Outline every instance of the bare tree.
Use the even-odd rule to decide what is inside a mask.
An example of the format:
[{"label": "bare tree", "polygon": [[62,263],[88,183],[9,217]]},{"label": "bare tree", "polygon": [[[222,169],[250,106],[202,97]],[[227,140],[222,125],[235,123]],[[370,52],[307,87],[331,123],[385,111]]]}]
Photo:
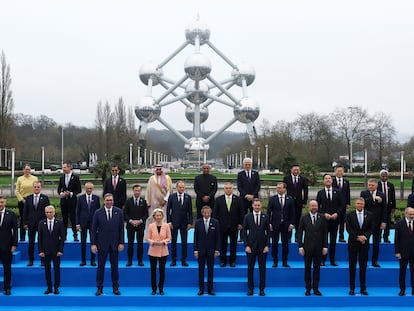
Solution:
[{"label": "bare tree", "polygon": [[95,121],[95,127],[97,131],[98,137],[98,159],[102,159],[103,158],[104,148],[104,133],[105,129],[104,124],[104,118],[103,105],[101,101],[97,103],[97,105]]},{"label": "bare tree", "polygon": [[0,60],[1,66],[0,97],[1,98],[0,105],[0,147],[10,147],[12,141],[12,137],[11,133],[13,126],[13,117],[12,112],[14,107],[14,103],[11,88],[11,83],[12,81],[10,71],[10,67],[7,63],[4,51],[2,51]]},{"label": "bare tree", "polygon": [[380,112],[375,114],[372,121],[373,129],[371,132],[372,140],[373,143],[376,148],[378,153],[378,157],[379,165],[382,166],[384,158],[384,153],[388,146],[391,146],[395,137],[395,129],[393,125],[390,117],[382,112]]}]

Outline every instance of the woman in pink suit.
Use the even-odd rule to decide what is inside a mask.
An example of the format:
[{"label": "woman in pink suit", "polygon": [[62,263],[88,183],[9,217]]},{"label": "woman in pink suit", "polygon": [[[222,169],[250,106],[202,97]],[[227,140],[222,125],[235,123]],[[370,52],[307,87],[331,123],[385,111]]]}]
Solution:
[{"label": "woman in pink suit", "polygon": [[158,208],[153,211],[152,217],[153,216],[155,222],[151,223],[148,228],[146,236],[146,240],[148,241],[149,245],[148,253],[150,261],[151,271],[151,277],[152,295],[156,294],[157,287],[156,280],[156,272],[157,264],[159,261],[159,272],[160,276],[158,286],[159,291],[160,295],[164,295],[163,289],[165,277],[165,268],[167,257],[169,253],[167,244],[171,241],[171,233],[170,228],[168,224],[164,222],[164,211]]}]

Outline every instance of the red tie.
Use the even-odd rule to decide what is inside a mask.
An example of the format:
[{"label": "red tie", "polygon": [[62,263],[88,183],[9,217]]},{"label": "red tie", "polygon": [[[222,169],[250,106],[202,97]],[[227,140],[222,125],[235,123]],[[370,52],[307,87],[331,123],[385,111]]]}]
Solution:
[{"label": "red tie", "polygon": [[114,190],[116,190],[117,183],[116,176],[114,176],[113,185]]}]

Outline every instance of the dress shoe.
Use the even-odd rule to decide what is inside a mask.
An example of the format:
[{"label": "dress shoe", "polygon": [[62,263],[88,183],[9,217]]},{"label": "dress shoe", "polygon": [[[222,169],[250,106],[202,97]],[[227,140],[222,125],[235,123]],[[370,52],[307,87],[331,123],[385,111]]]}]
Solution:
[{"label": "dress shoe", "polygon": [[161,295],[165,295],[164,291],[162,290],[160,290],[159,293]]},{"label": "dress shoe", "polygon": [[364,295],[367,296],[368,294],[367,290],[363,289],[364,290],[361,289],[360,293],[362,294],[360,295]]},{"label": "dress shoe", "polygon": [[44,294],[47,295],[52,293],[52,289],[47,288],[49,289],[45,290]]},{"label": "dress shoe", "polygon": [[102,295],[103,293],[103,288],[99,287],[98,287],[96,292],[95,295],[98,296]]},{"label": "dress shoe", "polygon": [[379,263],[377,262],[373,262],[372,265],[374,267],[380,268],[381,267]]},{"label": "dress shoe", "polygon": [[74,235],[74,240],[75,242],[79,242],[78,235]]},{"label": "dress shoe", "polygon": [[45,265],[46,264],[42,261],[40,265],[40,266],[44,267]]},{"label": "dress shoe", "polygon": [[170,266],[176,266],[176,260],[172,260],[170,264]]},{"label": "dress shoe", "polygon": [[5,295],[11,295],[11,290],[10,289],[6,289],[5,291]]},{"label": "dress shoe", "polygon": [[326,266],[324,261],[322,261],[320,265],[321,266]]},{"label": "dress shoe", "polygon": [[128,261],[126,265],[127,266],[132,266],[132,262]]},{"label": "dress shoe", "polygon": [[261,296],[265,296],[265,293],[263,289],[261,291],[260,289],[259,295]]},{"label": "dress shoe", "polygon": [[384,239],[384,243],[390,243],[392,242],[388,239]]},{"label": "dress shoe", "polygon": [[310,290],[306,290],[305,292],[305,296],[310,296],[311,294]]},{"label": "dress shoe", "polygon": [[186,262],[188,261],[182,261],[182,266],[188,266],[190,265]]},{"label": "dress shoe", "polygon": [[152,290],[151,295],[156,295],[156,290]]},{"label": "dress shoe", "polygon": [[226,263],[225,262],[221,262],[220,265],[220,267],[225,267],[226,265]]},{"label": "dress shoe", "polygon": [[208,295],[215,296],[216,294],[213,290],[209,290],[208,293]]},{"label": "dress shoe", "polygon": [[27,266],[33,266],[33,261],[29,261],[27,264]]},{"label": "dress shoe", "polygon": [[141,260],[139,263],[138,261],[138,266],[144,266],[144,264]]},{"label": "dress shoe", "polygon": [[117,295],[121,295],[121,293],[118,288],[114,288],[113,291],[114,294]]},{"label": "dress shoe", "polygon": [[414,296],[414,289],[412,289],[412,293],[411,291],[412,296]]},{"label": "dress shoe", "polygon": [[338,266],[337,262],[335,261],[331,261],[331,266]]},{"label": "dress shoe", "polygon": [[60,292],[58,288],[55,288],[54,291],[55,296],[56,295],[60,294]]},{"label": "dress shoe", "polygon": [[347,241],[343,238],[339,238],[339,242],[342,242],[343,243]]},{"label": "dress shoe", "polygon": [[283,267],[290,268],[291,266],[286,262],[284,262],[283,265]]},{"label": "dress shoe", "polygon": [[235,262],[231,262],[230,265],[230,267],[236,267],[236,266]]},{"label": "dress shoe", "polygon": [[253,294],[253,289],[249,289],[247,293],[247,296],[252,296]]},{"label": "dress shoe", "polygon": [[85,266],[86,264],[85,260],[84,262],[83,260],[80,264],[80,266]]},{"label": "dress shoe", "polygon": [[272,266],[273,268],[277,268],[278,266],[278,262],[276,261],[277,262],[273,262]]},{"label": "dress shoe", "polygon": [[400,296],[404,296],[405,294],[405,290],[399,290],[401,291],[397,294]]},{"label": "dress shoe", "polygon": [[96,266],[96,262],[95,261],[91,261],[91,266]]},{"label": "dress shoe", "polygon": [[320,296],[322,296],[322,294],[318,289],[314,289],[313,291],[315,295]]},{"label": "dress shoe", "polygon": [[355,294],[354,288],[353,290],[352,288],[349,292],[349,295],[354,296]]},{"label": "dress shoe", "polygon": [[202,290],[200,289],[197,294],[199,296],[200,296],[204,294],[204,290]]}]

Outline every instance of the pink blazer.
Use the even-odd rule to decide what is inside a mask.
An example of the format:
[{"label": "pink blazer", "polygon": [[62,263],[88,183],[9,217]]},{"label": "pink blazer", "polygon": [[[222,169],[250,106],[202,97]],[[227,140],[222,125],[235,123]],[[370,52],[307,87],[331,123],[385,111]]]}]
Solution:
[{"label": "pink blazer", "polygon": [[[150,245],[148,251],[148,255],[155,257],[161,257],[168,256],[169,253],[167,244],[171,241],[171,234],[170,227],[167,223],[163,223],[161,227],[160,233],[158,233],[157,227],[155,222],[149,225],[147,230],[146,239]],[[155,242],[160,242],[163,244],[158,244]]]}]

